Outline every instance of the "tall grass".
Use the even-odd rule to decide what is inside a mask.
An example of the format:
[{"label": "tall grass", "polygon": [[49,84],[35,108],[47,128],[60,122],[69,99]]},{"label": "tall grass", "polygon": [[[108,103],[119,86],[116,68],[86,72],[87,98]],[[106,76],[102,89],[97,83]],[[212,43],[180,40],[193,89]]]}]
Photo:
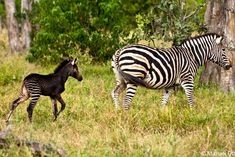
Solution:
[{"label": "tall grass", "polygon": [[[56,122],[53,123],[51,103],[49,97],[41,97],[34,111],[32,125],[28,122],[26,109],[29,101],[19,105],[12,117],[13,134],[22,139],[35,140],[44,143],[50,143],[59,147],[63,147],[67,152],[69,156],[160,156],[202,156],[209,152],[230,152],[235,151],[235,115],[234,94],[220,92],[216,87],[199,87],[198,82],[196,83],[195,94],[196,107],[191,110],[188,108],[186,96],[181,90],[172,94],[170,98],[168,109],[161,109],[160,105],[162,91],[139,88],[129,111],[125,111],[121,110],[115,111],[110,93],[114,86],[114,76],[111,70],[109,63],[102,65],[79,65],[85,80],[79,82],[70,78],[66,84],[66,90],[62,95],[67,105],[65,109]],[[24,56],[14,55],[0,58],[0,96],[1,106],[0,110],[1,122],[0,127],[2,131],[6,127],[5,122],[6,114],[9,110],[9,106],[14,99],[17,98],[20,88],[22,79],[28,74],[32,72],[47,73],[51,72],[56,66],[43,67],[36,66],[25,61]],[[0,156],[33,156],[27,147],[19,147],[12,143],[9,149],[0,149]]]}]

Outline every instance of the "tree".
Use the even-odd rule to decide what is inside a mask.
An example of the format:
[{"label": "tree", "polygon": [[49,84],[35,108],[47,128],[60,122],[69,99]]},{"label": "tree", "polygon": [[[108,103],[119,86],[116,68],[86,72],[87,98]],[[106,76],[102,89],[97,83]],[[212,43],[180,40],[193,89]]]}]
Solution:
[{"label": "tree", "polygon": [[21,9],[22,19],[23,17],[22,22],[22,38],[21,36],[22,42],[22,46],[23,50],[28,50],[30,48],[31,40],[30,36],[31,30],[31,24],[29,18],[29,12],[31,12],[32,8],[32,0],[21,0]]},{"label": "tree", "polygon": [[6,19],[8,34],[9,45],[12,53],[19,52],[24,52],[29,49],[31,41],[30,35],[31,29],[31,24],[29,19],[29,15],[31,11],[31,7],[33,0],[5,0],[4,2],[5,8],[5,10],[1,9],[1,3],[0,8],[0,17],[6,13]]},{"label": "tree", "polygon": [[205,2],[204,0],[173,0],[175,1],[169,0],[161,0],[157,1],[148,1],[149,6],[139,13],[138,18],[140,19],[139,22],[142,23],[145,37],[147,40],[155,38],[162,39],[166,41],[172,41],[176,45],[180,44],[182,40],[186,39],[190,36],[192,32],[201,32],[203,24],[203,18]]},{"label": "tree", "polygon": [[[227,47],[228,53],[230,57],[231,62],[235,63],[235,57],[234,59],[235,53],[235,5],[234,0],[208,0],[207,9],[206,8],[205,18],[205,22],[208,28],[209,32],[215,32],[221,35],[224,35],[224,46]],[[228,71],[226,71],[214,64],[210,62],[207,62],[205,68],[200,77],[200,82],[206,84],[210,83],[211,82],[217,84],[224,91],[235,91],[235,69],[234,67],[232,68]]]},{"label": "tree", "polygon": [[15,16],[16,10],[15,1],[13,0],[6,0],[4,1],[5,3],[6,17],[8,32],[8,38],[11,51],[11,53],[19,52],[21,49],[20,47],[19,28],[17,20]]}]

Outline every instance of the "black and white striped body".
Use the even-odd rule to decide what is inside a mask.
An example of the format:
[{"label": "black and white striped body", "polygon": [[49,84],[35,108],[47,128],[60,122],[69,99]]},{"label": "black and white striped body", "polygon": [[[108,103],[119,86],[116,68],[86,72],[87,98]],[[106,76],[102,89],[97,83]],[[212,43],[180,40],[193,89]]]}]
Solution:
[{"label": "black and white striped body", "polygon": [[216,63],[225,68],[230,68],[229,62],[224,51],[219,44],[221,41],[221,37],[215,34],[209,34],[184,41],[180,46],[176,46],[168,49],[154,48],[142,45],[129,45],[123,48],[118,50],[113,56],[112,61],[112,67],[116,77],[117,84],[112,93],[116,108],[118,105],[118,97],[121,92],[126,88],[126,95],[124,99],[124,105],[125,109],[129,108],[131,101],[136,92],[137,86],[143,86],[152,89],[165,89],[162,103],[164,106],[167,102],[170,94],[169,89],[175,86],[180,85],[183,87],[188,98],[189,105],[192,106],[193,102],[193,91],[194,79],[197,73],[197,69],[201,66],[208,60],[210,60]]}]

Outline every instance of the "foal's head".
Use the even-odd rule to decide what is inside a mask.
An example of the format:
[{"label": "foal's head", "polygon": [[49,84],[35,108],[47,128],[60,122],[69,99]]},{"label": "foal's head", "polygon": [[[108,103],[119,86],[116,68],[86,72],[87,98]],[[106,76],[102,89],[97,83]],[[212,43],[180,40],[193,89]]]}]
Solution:
[{"label": "foal's head", "polygon": [[82,81],[83,79],[82,75],[80,73],[76,64],[76,59],[68,59],[64,60],[55,70],[54,73],[58,73],[63,71],[65,73],[69,76],[70,76],[78,80],[78,81]]}]

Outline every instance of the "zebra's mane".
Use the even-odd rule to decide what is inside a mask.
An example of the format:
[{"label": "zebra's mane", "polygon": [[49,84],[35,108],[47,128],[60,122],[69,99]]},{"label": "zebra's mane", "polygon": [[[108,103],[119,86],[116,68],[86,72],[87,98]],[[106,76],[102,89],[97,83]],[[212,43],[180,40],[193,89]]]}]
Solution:
[{"label": "zebra's mane", "polygon": [[181,46],[188,41],[191,40],[197,39],[203,37],[210,36],[214,36],[219,37],[221,36],[216,33],[206,33],[206,34],[193,37],[191,37],[187,39],[183,40],[179,46]]},{"label": "zebra's mane", "polygon": [[55,68],[54,73],[55,73],[59,72],[62,68],[70,62],[70,60],[68,59],[66,59],[63,61]]}]

